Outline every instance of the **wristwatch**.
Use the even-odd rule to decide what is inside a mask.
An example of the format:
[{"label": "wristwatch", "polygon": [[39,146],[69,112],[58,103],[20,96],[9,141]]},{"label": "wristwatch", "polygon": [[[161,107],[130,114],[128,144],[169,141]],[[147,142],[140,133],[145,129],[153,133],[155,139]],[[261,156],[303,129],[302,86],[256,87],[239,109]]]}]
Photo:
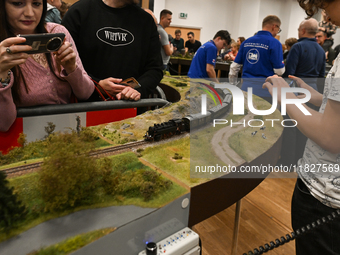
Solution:
[{"label": "wristwatch", "polygon": [[4,79],[0,78],[0,82],[4,88],[5,87],[9,85],[8,84],[10,83],[11,74],[11,71],[8,71],[8,74],[6,78]]}]

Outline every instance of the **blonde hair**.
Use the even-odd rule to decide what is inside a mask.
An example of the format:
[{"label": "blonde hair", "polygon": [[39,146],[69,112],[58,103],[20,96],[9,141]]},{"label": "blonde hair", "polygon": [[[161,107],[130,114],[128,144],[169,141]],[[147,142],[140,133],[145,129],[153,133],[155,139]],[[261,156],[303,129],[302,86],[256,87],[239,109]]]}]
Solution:
[{"label": "blonde hair", "polygon": [[238,51],[240,46],[238,43],[234,42],[232,44],[231,42],[231,47],[236,47]]}]

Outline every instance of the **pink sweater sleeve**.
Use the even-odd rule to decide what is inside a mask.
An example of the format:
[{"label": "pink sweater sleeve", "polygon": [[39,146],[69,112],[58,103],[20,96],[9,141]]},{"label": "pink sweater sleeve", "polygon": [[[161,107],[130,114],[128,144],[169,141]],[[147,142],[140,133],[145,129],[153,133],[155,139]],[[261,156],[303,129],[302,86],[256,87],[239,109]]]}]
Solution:
[{"label": "pink sweater sleeve", "polygon": [[[23,107],[39,105],[53,104],[68,103],[70,99],[70,89],[79,100],[85,100],[90,97],[94,90],[94,84],[84,69],[74,42],[66,28],[60,25],[52,23],[47,23],[46,28],[51,33],[65,33],[67,41],[71,43],[77,57],[76,59],[77,67],[75,71],[69,74],[62,68],[61,73],[59,73],[56,62],[52,56],[55,73],[61,77],[64,81],[60,81],[55,77],[50,76],[49,71],[41,68],[37,68],[37,64],[32,60],[28,59],[25,64],[20,66],[24,75],[30,91],[29,95],[26,92],[22,83],[19,88],[21,92],[21,101],[18,107]],[[17,113],[15,104],[14,104],[11,90],[13,85],[14,78],[12,72],[10,84],[4,88],[0,87],[0,131],[3,132],[7,131],[15,121]]]},{"label": "pink sweater sleeve", "polygon": [[[75,44],[72,37],[68,31],[65,27],[61,25],[57,25],[53,23],[47,23],[47,30],[53,33],[63,33],[66,35],[65,40],[71,43],[74,51],[76,54],[76,61],[77,67],[75,71],[69,74],[67,74],[63,67],[60,74],[60,76],[68,81],[71,87],[73,92],[77,98],[81,100],[85,100],[90,97],[94,90],[94,84],[93,82],[84,69]],[[56,67],[56,62],[55,65]]]},{"label": "pink sweater sleeve", "polygon": [[15,104],[14,104],[12,95],[11,88],[13,85],[13,75],[11,72],[11,81],[9,85],[4,88],[3,89],[1,84],[0,87],[0,132],[6,132],[11,126],[15,120],[16,118],[17,113]]}]

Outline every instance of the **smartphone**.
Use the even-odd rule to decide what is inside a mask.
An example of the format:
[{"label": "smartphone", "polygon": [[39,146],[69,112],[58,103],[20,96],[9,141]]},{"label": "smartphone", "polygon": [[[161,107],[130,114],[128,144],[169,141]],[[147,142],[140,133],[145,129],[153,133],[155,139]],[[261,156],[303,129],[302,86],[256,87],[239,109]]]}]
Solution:
[{"label": "smartphone", "polygon": [[135,78],[131,77],[131,78],[126,79],[122,81],[119,85],[130,86],[130,87],[135,89],[141,87],[141,86]]},{"label": "smartphone", "polygon": [[[292,80],[289,84],[290,87],[295,88],[293,87],[298,87],[295,80]],[[297,96],[300,94],[297,92],[292,92]]]},{"label": "smartphone", "polygon": [[289,84],[290,87],[298,87],[295,81],[296,80],[292,80]]},{"label": "smartphone", "polygon": [[58,50],[61,46],[63,43],[65,38],[65,34],[63,33],[44,33],[40,34],[18,35],[18,36],[26,38],[26,42],[22,43],[22,45],[30,45],[33,49],[25,53],[32,54],[54,52]]}]

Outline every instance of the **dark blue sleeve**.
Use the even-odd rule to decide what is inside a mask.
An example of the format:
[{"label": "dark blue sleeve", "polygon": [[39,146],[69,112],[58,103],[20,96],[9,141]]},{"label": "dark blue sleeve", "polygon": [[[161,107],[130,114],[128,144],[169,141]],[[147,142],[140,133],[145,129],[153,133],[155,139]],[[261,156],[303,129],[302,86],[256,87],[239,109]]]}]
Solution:
[{"label": "dark blue sleeve", "polygon": [[299,56],[299,52],[298,47],[297,45],[293,45],[288,54],[286,62],[285,72],[283,75],[283,77],[288,77],[288,75],[295,75],[297,65],[298,65]]},{"label": "dark blue sleeve", "polygon": [[207,47],[206,50],[207,50],[206,59],[206,63],[215,66],[216,62],[217,52],[217,48],[215,47]]},{"label": "dark blue sleeve", "polygon": [[277,40],[272,42],[272,47],[270,56],[270,60],[273,67],[273,68],[278,69],[282,68],[284,67],[283,58],[283,52],[281,43]]}]

